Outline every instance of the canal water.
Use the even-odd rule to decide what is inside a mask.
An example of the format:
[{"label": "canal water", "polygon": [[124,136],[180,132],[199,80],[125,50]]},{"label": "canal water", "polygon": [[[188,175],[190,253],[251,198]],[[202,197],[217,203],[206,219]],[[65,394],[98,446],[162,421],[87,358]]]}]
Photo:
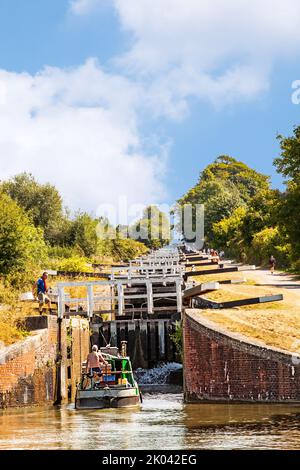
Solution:
[{"label": "canal water", "polygon": [[151,369],[139,369],[134,373],[144,393],[141,409],[75,410],[74,404],[58,407],[28,408],[0,411],[0,449],[51,449],[114,450],[153,449],[157,450],[200,449],[300,449],[300,405],[256,405],[184,404],[183,400],[182,387],[173,383],[182,369],[182,365],[175,363],[162,363]]},{"label": "canal water", "polygon": [[76,411],[73,405],[55,407],[7,410],[0,413],[0,449],[116,449],[120,450],[135,449],[253,449],[300,449],[300,407],[288,405],[214,405],[208,404],[184,405],[182,394],[173,393],[144,394],[144,400],[140,410],[94,410]]}]

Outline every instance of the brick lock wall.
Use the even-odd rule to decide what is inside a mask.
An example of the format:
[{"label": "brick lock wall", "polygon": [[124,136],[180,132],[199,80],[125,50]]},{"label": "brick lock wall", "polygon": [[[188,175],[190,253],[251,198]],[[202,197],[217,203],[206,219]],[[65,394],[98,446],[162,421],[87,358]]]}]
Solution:
[{"label": "brick lock wall", "polygon": [[184,393],[186,402],[213,401],[230,402],[300,402],[300,366],[293,360],[293,356],[238,340],[219,332],[204,324],[192,314],[193,310],[188,310],[184,316]]},{"label": "brick lock wall", "polygon": [[[53,404],[56,398],[57,371],[58,333],[57,317],[48,317],[43,323],[44,328],[36,331],[23,341],[14,344],[0,350],[0,408],[31,405]],[[83,356],[86,356],[89,346],[89,334],[88,323],[85,319],[76,320],[72,329],[74,335],[71,360],[67,358],[67,327],[72,320],[62,320],[62,365],[60,370],[61,374],[61,393],[63,401],[68,401],[68,390],[67,367],[71,366],[72,398],[75,394],[75,384],[79,381],[81,368],[80,364]],[[31,317],[31,323],[39,324],[41,317]]]},{"label": "brick lock wall", "polygon": [[54,359],[52,356],[52,350],[47,351],[48,339],[48,330],[43,330],[34,336],[7,348],[0,352],[0,408],[37,404],[51,401],[53,399],[55,375]]},{"label": "brick lock wall", "polygon": [[71,357],[68,361],[68,365],[71,369],[71,378],[68,379],[68,387],[70,387],[70,397],[71,401],[75,401],[76,387],[78,382],[80,381],[82,368],[82,362],[86,360],[90,347],[90,335],[88,322],[85,319],[74,318],[69,320],[68,326],[69,326],[71,346]]}]

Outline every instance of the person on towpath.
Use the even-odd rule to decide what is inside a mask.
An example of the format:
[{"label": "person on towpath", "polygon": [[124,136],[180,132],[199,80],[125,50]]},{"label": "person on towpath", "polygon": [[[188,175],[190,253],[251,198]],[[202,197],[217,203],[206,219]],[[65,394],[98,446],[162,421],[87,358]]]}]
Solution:
[{"label": "person on towpath", "polygon": [[271,274],[274,274],[274,272],[276,264],[276,260],[274,256],[272,255],[271,254],[269,261],[270,270]]}]

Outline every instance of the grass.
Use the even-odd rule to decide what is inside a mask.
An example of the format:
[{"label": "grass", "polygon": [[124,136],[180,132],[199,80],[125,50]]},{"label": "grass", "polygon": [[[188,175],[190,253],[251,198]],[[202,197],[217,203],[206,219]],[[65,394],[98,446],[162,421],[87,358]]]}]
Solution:
[{"label": "grass", "polygon": [[15,342],[24,338],[27,334],[24,329],[22,325],[23,314],[18,310],[17,293],[10,287],[6,286],[3,279],[0,279],[0,344],[9,345]]},{"label": "grass", "polygon": [[217,274],[207,274],[193,277],[192,280],[197,282],[200,283],[212,282],[216,282],[224,280],[234,280],[244,279],[244,276],[243,272],[233,272],[231,273],[221,272]]},{"label": "grass", "polygon": [[[271,285],[260,286],[259,282],[265,283],[256,272],[247,272],[247,282],[240,284],[226,284],[220,285],[220,290],[209,293],[205,297],[218,302],[263,296],[282,293],[284,297],[283,301],[274,302],[238,307],[238,308],[223,310],[199,310],[198,315],[207,319],[215,323],[230,332],[236,333],[265,345],[287,351],[300,353],[300,301],[299,290],[285,289],[279,286],[275,287]],[[241,273],[226,273],[212,276],[198,276],[198,282],[217,281],[223,279],[236,279],[241,277]],[[205,281],[202,277],[206,277]]]},{"label": "grass", "polygon": [[247,295],[237,293],[233,293],[221,287],[220,290],[213,291],[203,296],[205,298],[213,301],[220,302],[232,301],[236,300],[240,300],[244,299],[248,297]]},{"label": "grass", "polygon": [[[218,266],[216,264],[212,264],[210,265],[196,265],[194,268],[195,271],[208,271],[214,269],[218,269]],[[192,263],[190,266],[189,264],[186,270],[188,272],[192,271]]]},{"label": "grass", "polygon": [[[30,333],[25,330],[24,325],[24,321],[25,317],[39,314],[37,301],[29,302],[31,301],[22,302],[18,301],[19,292],[14,290],[10,287],[6,287],[3,281],[0,280],[0,345],[3,344],[6,346],[10,345],[27,337]],[[98,278],[90,278],[80,277],[76,278],[56,277],[49,276],[48,283],[49,287],[55,287],[58,282],[102,280]],[[70,288],[66,288],[66,292],[70,293],[71,297],[76,298],[86,297],[87,292],[85,287],[72,287]],[[103,292],[105,287],[100,286],[94,289],[97,292]]]},{"label": "grass", "polygon": [[0,313],[0,343],[6,346],[14,343],[25,338],[29,333],[25,330],[23,321],[27,313],[22,309],[18,308],[18,304],[6,306],[1,308]]},{"label": "grass", "polygon": [[264,309],[263,315],[261,309],[254,308],[250,310],[242,309],[215,311],[202,310],[200,315],[216,323],[231,332],[238,333],[244,336],[258,341],[268,346],[277,348],[291,352],[295,352],[300,353],[300,318],[289,311],[274,311],[274,309]]}]

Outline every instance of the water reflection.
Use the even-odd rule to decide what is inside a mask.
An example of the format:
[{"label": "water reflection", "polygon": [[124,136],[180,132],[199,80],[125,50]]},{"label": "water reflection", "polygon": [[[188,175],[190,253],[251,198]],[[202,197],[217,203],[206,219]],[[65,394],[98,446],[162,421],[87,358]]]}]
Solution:
[{"label": "water reflection", "polygon": [[147,394],[140,410],[95,410],[75,411],[73,405],[54,408],[11,410],[0,413],[0,449],[155,449],[251,449],[300,449],[300,407],[289,405],[215,405],[208,404],[194,405],[183,405],[181,394]]}]

